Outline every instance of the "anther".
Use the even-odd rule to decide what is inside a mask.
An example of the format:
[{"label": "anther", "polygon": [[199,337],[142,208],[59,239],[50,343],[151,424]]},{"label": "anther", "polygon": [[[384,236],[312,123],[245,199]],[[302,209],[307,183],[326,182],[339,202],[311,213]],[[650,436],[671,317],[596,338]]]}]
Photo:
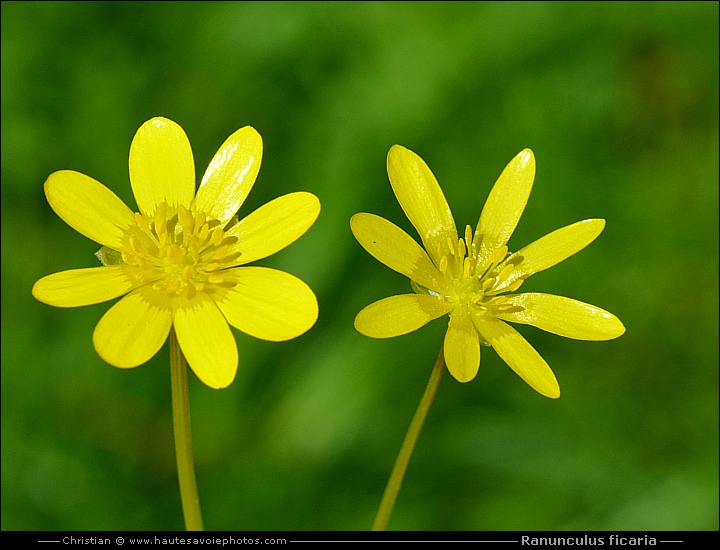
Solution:
[{"label": "anther", "polygon": [[189,211],[182,205],[178,205],[178,220],[181,226],[185,232],[191,232],[193,227],[193,217],[190,211]]},{"label": "anther", "polygon": [[440,261],[440,263],[439,268],[442,274],[445,274],[447,270],[448,260],[446,255],[443,255]]},{"label": "anther", "polygon": [[463,278],[465,278],[469,277],[470,273],[470,266],[471,262],[470,258],[466,257],[465,258],[463,264]]},{"label": "anther", "polygon": [[207,223],[203,224],[200,230],[197,235],[200,243],[204,243],[207,238],[209,234],[209,227]]},{"label": "anther", "polygon": [[465,243],[461,237],[458,241],[458,257],[462,259],[465,255],[466,251],[466,247]]},{"label": "anther", "polygon": [[455,248],[453,240],[448,236],[447,238],[447,242],[449,250],[452,255],[455,255]]},{"label": "anther", "polygon": [[135,235],[131,235],[129,241],[130,239],[130,244],[132,248],[135,252],[141,253],[145,251],[145,250],[141,243],[139,238]]},{"label": "anther", "polygon": [[137,261],[137,260],[136,256],[126,249],[123,249],[121,253],[124,262],[129,265],[136,265]]},{"label": "anther", "polygon": [[212,259],[219,260],[220,260],[225,256],[228,251],[228,246],[223,245],[218,248],[215,251],[212,256]]},{"label": "anther", "polygon": [[199,213],[195,215],[195,221],[193,231],[193,233],[198,233],[198,231],[202,228],[206,221],[206,216],[205,212],[199,212]]},{"label": "anther", "polygon": [[182,251],[179,246],[175,244],[172,244],[167,247],[167,252],[166,252],[168,260],[172,263],[178,265],[182,263],[183,256]]},{"label": "anther", "polygon": [[166,224],[166,204],[163,202],[161,202],[156,209],[154,222],[156,235],[159,237],[167,231]]},{"label": "anther", "polygon": [[505,292],[513,292],[517,290],[524,282],[524,279],[518,279],[511,284],[506,288],[502,290]]},{"label": "anther", "polygon": [[134,217],[136,224],[140,230],[149,235],[152,236],[151,229],[146,219],[142,214],[138,213],[134,213]]},{"label": "anther", "polygon": [[220,244],[223,239],[224,233],[222,229],[223,228],[218,227],[213,231],[211,239],[212,244],[216,246]]},{"label": "anther", "polygon": [[509,248],[505,245],[494,251],[491,257],[491,262],[494,264],[501,262],[505,257]]},{"label": "anther", "polygon": [[498,276],[498,283],[501,284],[506,281],[509,276],[515,267],[511,264],[508,264],[503,268]]},{"label": "anther", "polygon": [[482,281],[482,288],[483,292],[487,292],[486,291],[494,286],[496,282],[496,278],[492,277],[493,278],[489,278]]}]

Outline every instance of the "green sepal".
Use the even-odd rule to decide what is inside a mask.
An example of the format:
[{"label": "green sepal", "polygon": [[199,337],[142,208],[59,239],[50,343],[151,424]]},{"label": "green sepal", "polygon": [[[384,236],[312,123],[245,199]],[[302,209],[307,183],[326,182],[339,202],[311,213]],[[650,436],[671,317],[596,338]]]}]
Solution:
[{"label": "green sepal", "polygon": [[121,252],[110,248],[104,245],[102,248],[95,253],[95,255],[100,261],[104,266],[116,265],[124,263]]}]

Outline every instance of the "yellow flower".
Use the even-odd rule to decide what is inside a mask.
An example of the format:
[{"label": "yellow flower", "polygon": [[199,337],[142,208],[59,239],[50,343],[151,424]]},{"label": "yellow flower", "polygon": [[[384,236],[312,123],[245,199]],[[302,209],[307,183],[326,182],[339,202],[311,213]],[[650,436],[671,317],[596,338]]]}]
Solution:
[{"label": "yellow flower", "polygon": [[249,125],[232,134],[214,156],[195,195],[195,167],[189,140],[180,126],[166,118],[155,118],[142,125],[132,141],[129,158],[130,181],[140,212],[135,214],[112,191],[94,179],[75,171],[55,171],[43,186],[50,206],[65,222],[81,234],[104,246],[97,254],[104,266],[55,273],[37,281],[31,293],[40,301],[56,307],[74,307],[99,303],[126,295],[104,314],[93,333],[94,348],[105,361],[119,368],[132,368],[147,362],[161,348],[173,326],[181,348],[191,368],[204,383],[213,388],[224,388],[234,380],[238,363],[237,347],[228,323],[254,337],[278,342],[299,336],[315,323],[319,311],[314,293],[304,282],[285,272],[262,267],[237,267],[274,254],[300,237],[313,224],[321,208],[316,196],[305,192],[292,193],[274,199],[236,223],[235,214],[245,200],[257,177],[262,157],[262,137]]},{"label": "yellow flower", "polygon": [[445,314],[451,316],[444,342],[444,358],[449,371],[460,382],[470,381],[477,375],[480,362],[480,344],[492,346],[504,361],[531,387],[547,397],[559,398],[560,390],[552,370],[532,346],[514,328],[502,321],[532,325],[549,332],[578,340],[606,340],[618,337],[626,331],[619,319],[607,311],[566,297],[539,293],[513,294],[529,276],[552,266],[581,250],[595,239],[606,225],[603,219],[589,219],[561,228],[510,255],[506,245],[525,207],[534,181],[535,163],[533,152],[526,148],[510,162],[498,179],[487,200],[474,233],[468,224],[463,238],[459,238],[451,211],[433,173],[419,156],[402,146],[394,145],[389,152],[387,166],[390,182],[401,207],[421,237],[424,250],[404,231],[390,222],[373,214],[359,213],[351,218],[351,228],[358,242],[374,257],[392,269],[410,278],[415,293],[385,298],[364,308],[355,319],[355,328],[367,337],[386,338],[406,334]]}]

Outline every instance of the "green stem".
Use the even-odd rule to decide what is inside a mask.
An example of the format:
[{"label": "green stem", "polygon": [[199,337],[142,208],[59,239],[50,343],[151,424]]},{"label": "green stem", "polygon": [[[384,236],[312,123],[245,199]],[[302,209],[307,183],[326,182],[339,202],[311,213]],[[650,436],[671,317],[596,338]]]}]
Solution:
[{"label": "green stem", "polygon": [[190,425],[187,363],[178,343],[174,329],[170,331],[170,354],[173,420],[175,445],[180,491],[186,530],[203,530],[203,525],[199,502],[194,466]]},{"label": "green stem", "polygon": [[430,379],[416,411],[406,435],[387,484],[373,525],[372,530],[385,530],[393,510],[397,496],[400,490],[405,473],[419,436],[437,392],[445,368],[444,353],[444,346],[442,346],[432,371]]}]

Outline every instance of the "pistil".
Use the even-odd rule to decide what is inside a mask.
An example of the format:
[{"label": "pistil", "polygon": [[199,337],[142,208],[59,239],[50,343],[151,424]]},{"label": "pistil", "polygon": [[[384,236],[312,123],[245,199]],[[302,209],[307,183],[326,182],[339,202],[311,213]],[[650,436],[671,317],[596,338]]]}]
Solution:
[{"label": "pistil", "polygon": [[177,295],[185,294],[191,300],[199,291],[212,292],[214,284],[229,288],[236,284],[225,277],[222,270],[232,266],[242,253],[233,248],[239,239],[234,236],[226,236],[218,220],[209,220],[204,212],[196,213],[180,205],[168,219],[168,206],[163,202],[158,205],[151,222],[141,214],[135,214],[136,226],[129,230],[122,256],[125,263],[137,268],[137,274],[148,283],[154,283],[153,288]]}]

